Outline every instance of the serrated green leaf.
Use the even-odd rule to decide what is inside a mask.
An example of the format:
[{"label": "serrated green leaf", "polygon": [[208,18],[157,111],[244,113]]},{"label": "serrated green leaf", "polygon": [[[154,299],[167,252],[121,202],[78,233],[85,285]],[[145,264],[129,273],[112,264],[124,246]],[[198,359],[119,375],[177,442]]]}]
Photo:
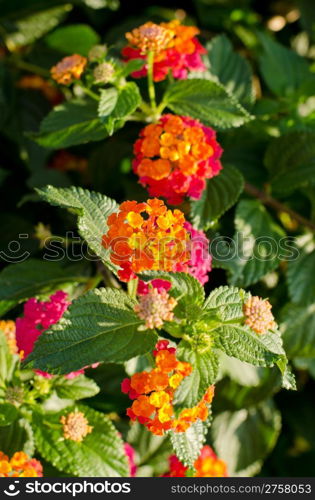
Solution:
[{"label": "serrated green leaf", "polygon": [[270,174],[270,178],[273,190],[280,193],[289,193],[298,187],[307,186],[314,183],[315,171],[315,133],[302,131],[295,131],[272,140],[266,151],[265,160],[265,164]]},{"label": "serrated green leaf", "polygon": [[289,358],[300,357],[310,358],[315,357],[315,304],[311,304],[307,306],[302,306],[294,304],[287,304],[281,312],[280,319],[280,329],[282,333],[284,345],[286,351]]},{"label": "serrated green leaf", "polygon": [[87,56],[91,48],[95,45],[99,43],[100,39],[99,35],[87,24],[76,24],[63,26],[46,36],[44,40],[48,47],[65,54],[79,54],[85,56]]},{"label": "serrated green leaf", "polygon": [[246,106],[251,105],[255,99],[253,90],[252,79],[253,77],[251,67],[247,60],[237,53],[233,51],[233,47],[226,35],[222,34],[215,37],[206,45],[208,52],[208,56],[210,64],[210,71],[212,75],[218,78],[219,82],[221,82],[229,92],[233,94],[240,102]]},{"label": "serrated green leaf", "polygon": [[106,89],[102,89],[100,93],[100,99],[98,107],[98,114],[101,119],[102,119],[108,116],[113,110],[114,109],[117,102],[118,97],[118,93],[117,89],[113,87],[113,88]]},{"label": "serrated green leaf", "polygon": [[274,270],[279,264],[282,255],[285,255],[285,247],[282,249],[280,242],[285,235],[281,227],[277,225],[260,202],[255,200],[241,200],[236,208],[235,221],[236,233],[232,242],[230,241],[227,249],[222,256],[215,254],[215,260],[217,267],[221,267],[228,270],[228,280],[231,285],[236,285],[246,287],[256,282],[269,272]]},{"label": "serrated green leaf", "polygon": [[39,132],[31,135],[32,139],[42,146],[54,149],[66,148],[75,145],[103,139],[109,135],[106,127],[99,118],[97,112],[97,103],[93,101],[87,101],[73,100],[56,106],[44,119],[41,123]]},{"label": "serrated green leaf", "polygon": [[73,283],[86,282],[88,277],[84,276],[82,266],[75,265],[67,266],[63,266],[58,262],[54,262],[36,259],[29,259],[23,262],[9,265],[0,273],[0,301],[10,301],[12,305],[25,300],[31,297],[51,293],[61,288],[68,283]]},{"label": "serrated green leaf", "polygon": [[269,35],[260,32],[258,36],[263,48],[263,53],[259,56],[260,70],[265,81],[269,87],[273,92],[281,97],[290,95],[297,90],[310,75],[306,60],[291,50],[275,41]]},{"label": "serrated green leaf", "polygon": [[[67,4],[62,6],[56,7],[36,13],[32,15],[18,19],[13,22],[5,20],[3,26],[5,34],[4,40],[10,51],[14,51],[23,46],[32,43],[57,26],[65,17],[72,7],[71,5]],[[45,6],[47,7],[47,2]]]},{"label": "serrated green leaf", "polygon": [[81,442],[77,442],[64,439],[62,426],[60,422],[60,417],[71,412],[74,408],[68,408],[57,413],[43,415],[38,413],[34,413],[34,428],[36,447],[42,456],[60,470],[78,477],[124,477],[128,476],[128,464],[126,455],[123,446],[123,442],[113,425],[107,416],[88,407],[78,405],[74,407],[84,414],[93,429]]},{"label": "serrated green leaf", "polygon": [[0,406],[0,427],[11,425],[17,418],[18,416],[18,412],[17,408],[13,405],[8,403],[1,403]]},{"label": "serrated green leaf", "polygon": [[70,379],[63,377],[58,378],[58,380],[54,383],[53,387],[59,397],[63,399],[69,399],[76,400],[93,397],[95,395],[99,393],[100,389],[97,384],[93,380],[88,378],[82,374]]},{"label": "serrated green leaf", "polygon": [[172,84],[165,93],[164,100],[167,105],[173,112],[198,119],[206,125],[224,129],[234,127],[238,127],[246,123],[252,119],[251,115],[242,107],[234,97],[227,92],[221,84],[211,81],[199,79],[193,79],[191,80],[182,80]]},{"label": "serrated green leaf", "polygon": [[177,349],[177,358],[183,361],[190,363],[193,367],[192,373],[182,381],[175,394],[174,403],[177,407],[190,408],[196,405],[202,398],[206,391],[217,379],[219,364],[217,355],[213,350],[209,349],[208,351],[201,353],[191,348],[193,347],[187,341],[181,341]]},{"label": "serrated green leaf", "polygon": [[155,331],[138,331],[138,327],[143,323],[133,311],[136,302],[123,291],[102,288],[93,290],[74,300],[59,322],[43,333],[36,343],[33,351],[27,359],[27,362],[33,361],[34,367],[52,373],[69,373],[97,362],[123,362],[135,356],[146,353],[153,349],[157,339]]},{"label": "serrated green leaf", "polygon": [[229,476],[250,476],[258,473],[265,458],[275,445],[281,428],[281,417],[271,400],[254,407],[234,412],[224,412],[215,417],[211,429],[211,433],[215,450],[219,457],[227,463],[228,473]]},{"label": "serrated green leaf", "polygon": [[123,77],[127,77],[130,74],[141,69],[144,66],[145,62],[143,59],[131,59],[131,60],[123,64],[123,66],[118,70],[119,74],[119,76]]},{"label": "serrated green leaf", "polygon": [[102,236],[107,232],[107,219],[110,214],[117,210],[118,206],[115,201],[99,193],[89,191],[79,187],[63,188],[56,188],[52,186],[48,186],[44,188],[36,190],[41,197],[46,201],[54,205],[69,209],[78,214],[78,230],[80,235],[84,238],[91,249],[112,271],[116,272],[117,266],[111,263],[109,256],[109,252],[102,246]]},{"label": "serrated green leaf", "polygon": [[30,456],[34,456],[34,438],[32,428],[30,424],[27,420],[24,419],[14,420],[14,422],[8,426],[4,427],[0,427],[0,447],[1,451],[10,456],[19,451],[23,451]]},{"label": "serrated green leaf", "polygon": [[315,250],[310,253],[301,252],[297,259],[288,262],[287,273],[287,278],[289,294],[291,298],[292,302],[304,305],[308,305],[315,302],[315,285],[314,281],[315,269]]},{"label": "serrated green leaf", "polygon": [[0,388],[5,387],[6,383],[11,380],[18,357],[12,355],[9,349],[7,341],[5,335],[0,328]]},{"label": "serrated green leaf", "polygon": [[191,212],[192,224],[197,228],[206,230],[230,208],[235,204],[244,188],[244,180],[242,175],[238,170],[233,167],[224,167],[222,171],[219,175],[207,181],[207,186],[200,200],[194,201],[191,202]]},{"label": "serrated green leaf", "polygon": [[176,455],[182,463],[190,468],[194,468],[194,463],[198,457],[205,441],[209,426],[210,426],[212,417],[209,408],[209,416],[207,421],[205,422],[198,420],[194,423],[183,433],[177,433],[171,430],[169,433],[172,446]]},{"label": "serrated green leaf", "polygon": [[239,288],[226,286],[222,286],[213,290],[205,301],[203,308],[207,314],[210,313],[214,314],[220,322],[228,322],[234,320],[244,318],[243,307],[244,303],[249,298],[250,294]]},{"label": "serrated green leaf", "polygon": [[119,89],[118,97],[114,107],[109,116],[102,119],[102,122],[106,125],[109,135],[113,135],[114,131],[123,126],[127,117],[135,111],[141,102],[141,97],[139,89],[137,85],[133,82],[129,82]]}]

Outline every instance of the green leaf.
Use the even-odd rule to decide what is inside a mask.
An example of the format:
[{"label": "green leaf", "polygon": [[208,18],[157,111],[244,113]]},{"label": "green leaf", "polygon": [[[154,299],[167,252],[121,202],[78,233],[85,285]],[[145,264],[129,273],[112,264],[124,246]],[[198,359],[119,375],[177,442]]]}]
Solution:
[{"label": "green leaf", "polygon": [[243,306],[250,296],[250,294],[239,288],[226,286],[222,286],[213,290],[205,301],[203,308],[207,314],[215,315],[220,322],[230,322],[230,321],[244,318]]},{"label": "green leaf", "polygon": [[281,239],[286,235],[281,227],[277,225],[260,202],[255,200],[241,200],[236,208],[235,221],[236,233],[233,240],[230,244],[228,250],[225,249],[222,255],[216,254],[215,257],[217,266],[227,269],[229,274],[228,278],[231,285],[236,285],[246,287],[254,283],[271,271],[278,267],[280,260],[285,255],[286,249],[281,247]]},{"label": "green leaf", "polygon": [[236,412],[224,412],[215,417],[213,422],[211,431],[214,447],[219,457],[227,463],[228,473],[229,476],[251,476],[258,473],[266,456],[268,455],[275,445],[281,428],[281,417],[271,400],[256,407],[241,410]]},{"label": "green leaf", "polygon": [[97,112],[97,103],[93,101],[72,100],[57,106],[45,117],[41,124],[39,133],[30,135],[32,139],[42,146],[54,149],[66,148],[73,145],[82,144],[93,141],[98,141],[103,139],[109,135],[106,127],[98,117]]},{"label": "green leaf", "polygon": [[265,164],[270,174],[270,178],[273,191],[280,193],[289,193],[299,187],[307,186],[314,184],[315,170],[315,133],[295,131],[275,139],[271,142],[267,149],[265,157]]},{"label": "green leaf", "polygon": [[196,405],[202,398],[209,386],[215,383],[218,373],[219,363],[216,353],[211,350],[204,352],[199,352],[193,348],[187,341],[181,341],[177,349],[177,358],[183,361],[190,363],[193,367],[192,373],[182,381],[176,392],[174,402],[175,405],[185,408],[190,408]]},{"label": "green leaf", "polygon": [[315,250],[310,253],[301,252],[297,259],[288,262],[287,273],[287,278],[289,294],[291,298],[292,302],[304,305],[315,303],[315,285],[314,281],[315,269]]},{"label": "green leaf", "polygon": [[[88,407],[82,406],[77,406],[74,408],[68,408],[57,413],[43,415],[35,412],[33,416],[36,447],[41,455],[55,467],[60,470],[75,476],[84,477],[124,477],[128,476],[128,465],[127,458],[124,451],[123,442],[113,425],[107,416]],[[77,442],[63,438],[63,430],[60,421],[60,417],[74,410],[77,409],[84,414],[93,430],[81,442]]]},{"label": "green leaf", "polygon": [[209,426],[211,422],[211,414],[206,422],[198,420],[189,427],[185,432],[179,433],[172,431],[169,432],[172,446],[176,455],[182,463],[190,468],[194,468],[194,463],[198,457],[205,441]]},{"label": "green leaf", "polygon": [[168,459],[172,451],[169,439],[165,436],[158,436],[153,434],[142,425],[135,421],[128,432],[127,441],[136,451],[136,457],[135,461],[137,468],[137,477],[147,477],[160,476],[168,471],[169,466]]},{"label": "green leaf", "polygon": [[83,275],[81,265],[73,265],[65,267],[58,262],[54,262],[36,259],[30,259],[23,262],[9,265],[0,273],[0,301],[11,301],[12,305],[38,295],[44,295],[54,292],[69,283],[87,282],[88,277]]},{"label": "green leaf", "polygon": [[61,377],[57,379],[53,386],[58,396],[63,399],[69,399],[76,400],[93,397],[95,395],[99,393],[100,389],[97,384],[93,380],[88,378],[82,374],[75,377],[71,379],[66,379],[65,377]]},{"label": "green leaf", "polygon": [[56,188],[52,186],[48,186],[44,188],[36,190],[43,199],[51,204],[65,208],[75,212],[78,216],[78,229],[79,233],[86,241],[90,249],[114,272],[117,270],[117,266],[111,263],[108,251],[102,245],[102,236],[107,232],[107,219],[110,214],[117,210],[118,206],[115,201],[99,193],[89,191],[79,187],[63,188]]},{"label": "green leaf", "polygon": [[237,53],[233,51],[233,47],[226,35],[222,34],[215,37],[206,45],[208,52],[208,56],[210,64],[210,73],[214,76],[225,86],[225,88],[237,98],[239,102],[247,106],[251,105],[255,99],[253,90],[252,79],[253,77],[251,67],[247,60]]},{"label": "green leaf", "polygon": [[63,26],[55,30],[47,36],[45,38],[45,42],[50,48],[65,54],[79,54],[85,56],[87,56],[91,48],[95,45],[99,43],[100,39],[99,35],[88,25],[84,24],[75,24],[71,25]]},{"label": "green leaf", "polygon": [[[188,273],[172,273],[156,271],[147,271],[139,277],[145,281],[149,281],[157,278],[171,282],[172,286],[168,293],[178,301],[175,311],[175,316],[186,318],[192,320],[198,318],[200,314],[202,303],[203,305],[205,294],[204,289],[198,280]],[[164,328],[171,332],[177,328],[176,324],[174,322],[167,324],[165,323]]]},{"label": "green leaf", "polygon": [[62,374],[72,372],[94,363],[103,361],[108,363],[123,362],[135,356],[146,353],[153,349],[157,339],[155,331],[138,331],[138,327],[143,323],[133,311],[136,302],[123,291],[102,288],[93,290],[73,301],[71,305],[58,323],[54,325],[40,336],[31,355],[27,358],[27,362],[33,361],[35,368],[49,372]]},{"label": "green leaf", "polygon": [[102,119],[108,116],[112,112],[116,105],[118,97],[118,92],[117,90],[114,86],[113,88],[103,89],[100,91],[101,95],[98,107],[98,114],[101,119]]},{"label": "green leaf", "polygon": [[128,82],[125,86],[119,89],[118,97],[114,107],[110,115],[106,118],[102,119],[108,131],[109,135],[112,135],[117,129],[122,127],[125,122],[127,117],[135,111],[141,102],[141,97],[138,86],[133,82]]},{"label": "green leaf", "polygon": [[281,312],[280,319],[280,327],[283,337],[284,346],[289,358],[298,357],[312,358],[315,357],[315,304],[311,304],[307,306],[302,306],[294,304],[287,304]]},{"label": "green leaf", "polygon": [[1,403],[0,406],[0,427],[11,425],[17,418],[18,416],[18,411],[14,405],[7,403]]},{"label": "green leaf", "polygon": [[240,126],[252,119],[251,115],[240,105],[236,99],[225,90],[223,86],[218,83],[212,81],[196,79],[190,80],[182,80],[172,84],[165,93],[164,101],[169,108],[175,113],[185,115],[199,120],[206,125],[223,129]]},{"label": "green leaf", "polygon": [[123,64],[123,65],[118,71],[120,77],[126,77],[130,74],[141,69],[144,66],[145,62],[143,59],[131,59],[131,60]]},{"label": "green leaf", "polygon": [[[64,19],[68,12],[72,9],[71,5],[67,4],[62,6],[53,8],[19,19],[14,22],[4,21],[3,26],[6,33],[4,40],[10,51],[14,51],[19,48],[32,43],[54,28]],[[47,7],[47,2],[45,6]]]},{"label": "green leaf", "polygon": [[246,325],[242,325],[236,323],[223,325],[216,329],[215,347],[225,352],[228,356],[232,356],[238,359],[252,364],[256,366],[273,366],[280,359],[286,356],[282,346],[281,336],[277,333],[270,332],[260,335],[254,332]]},{"label": "green leaf", "polygon": [[295,358],[293,362],[294,362],[294,366],[299,370],[307,370],[313,379],[315,379],[315,357],[313,358]]},{"label": "green leaf", "polygon": [[0,427],[0,447],[1,451],[11,457],[15,452],[19,451],[23,451],[30,456],[34,456],[34,438],[32,428],[30,424],[26,419],[20,419],[16,420],[8,426]]},{"label": "green leaf", "polygon": [[200,200],[191,202],[191,212],[192,224],[197,228],[206,230],[230,208],[235,204],[244,188],[244,180],[242,174],[234,167],[227,167],[225,166],[219,175],[207,181],[207,187]]},{"label": "green leaf", "polygon": [[259,56],[260,70],[265,81],[268,86],[273,92],[281,97],[288,96],[296,91],[310,75],[306,60],[291,50],[278,43],[266,34],[260,32],[258,36],[263,48],[263,53]]}]

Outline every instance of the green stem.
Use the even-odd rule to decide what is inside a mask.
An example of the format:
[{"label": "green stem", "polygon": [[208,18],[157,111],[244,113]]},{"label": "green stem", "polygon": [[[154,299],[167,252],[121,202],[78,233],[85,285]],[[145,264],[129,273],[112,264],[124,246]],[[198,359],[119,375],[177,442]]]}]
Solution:
[{"label": "green stem", "polygon": [[153,111],[155,112],[156,110],[156,106],[155,89],[153,79],[153,71],[154,57],[154,53],[155,52],[151,51],[148,54],[147,58],[148,68],[148,92],[151,106]]},{"label": "green stem", "polygon": [[93,99],[97,101],[101,100],[100,99],[99,95],[94,92],[90,89],[82,85],[80,85],[81,89],[88,95]]}]

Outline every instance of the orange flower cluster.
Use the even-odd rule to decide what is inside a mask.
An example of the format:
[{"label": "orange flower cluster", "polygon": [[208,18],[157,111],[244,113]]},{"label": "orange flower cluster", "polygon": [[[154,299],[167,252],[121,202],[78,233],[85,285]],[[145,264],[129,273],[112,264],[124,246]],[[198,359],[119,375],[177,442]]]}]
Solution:
[{"label": "orange flower cluster", "polygon": [[218,174],[222,167],[220,161],[222,150],[216,139],[216,135],[214,130],[203,125],[199,121],[183,116],[176,116],[168,114],[161,117],[158,123],[147,125],[140,133],[140,137],[134,144],[135,159],[133,163],[133,170],[139,177],[141,184],[148,187],[150,196],[163,196],[170,204],[180,204],[186,195],[195,199],[199,199],[205,187],[205,180]]},{"label": "orange flower cluster", "polygon": [[0,477],[42,477],[42,466],[40,462],[36,459],[32,459],[22,451],[14,453],[11,459],[0,450]]},{"label": "orange flower cluster", "polygon": [[17,86],[20,88],[40,91],[44,96],[51,104],[56,105],[60,103],[64,99],[58,88],[42,77],[34,74],[35,75],[28,75],[24,76],[17,82]]},{"label": "orange flower cluster", "polygon": [[145,62],[148,52],[154,51],[153,68],[153,75],[154,81],[163,81],[170,72],[174,78],[183,79],[187,78],[188,71],[203,71],[206,69],[201,57],[207,50],[200,44],[196,37],[199,33],[199,29],[194,26],[189,26],[181,25],[178,20],[174,20],[166,23],[157,24],[149,22],[125,34],[130,45],[123,48],[122,53],[123,57],[127,61],[134,59],[144,59],[144,66],[139,70],[131,74],[136,78],[142,77],[147,75],[147,65]]},{"label": "orange flower cluster", "polygon": [[175,391],[179,386],[183,379],[191,374],[193,368],[191,364],[176,360],[176,349],[168,347],[168,341],[159,341],[154,352],[156,367],[148,372],[142,372],[134,374],[130,379],[125,379],[122,383],[122,392],[129,394],[129,397],[134,400],[132,406],[127,410],[127,414],[133,422],[137,420],[147,428],[151,432],[156,435],[163,435],[165,431],[172,430],[176,432],[184,432],[195,422],[199,419],[205,421],[208,416],[208,406],[212,401],[214,393],[214,387],[210,386],[200,402],[194,408],[186,408],[182,410],[176,415],[173,404],[174,395]]},{"label": "orange flower cluster", "polygon": [[152,22],[148,22],[138,28],[133,29],[132,32],[127,32],[125,36],[130,44],[140,50],[142,54],[146,54],[150,51],[160,51],[168,47],[175,34],[173,31],[165,26],[156,24]]},{"label": "orange flower cluster", "polygon": [[[210,446],[206,445],[202,448],[200,455],[194,464],[195,472],[192,477],[227,477],[227,468],[226,464],[223,460],[219,459]],[[169,457],[170,470],[164,477],[187,477],[188,467],[184,466],[175,455]]]},{"label": "orange flower cluster", "polygon": [[60,84],[67,85],[80,78],[85,68],[87,63],[87,59],[82,56],[77,54],[73,54],[73,55],[65,57],[61,61],[51,68],[51,76],[56,82]]},{"label": "orange flower cluster", "polygon": [[63,427],[63,434],[65,439],[77,442],[82,442],[85,437],[92,432],[93,428],[92,426],[88,425],[88,421],[83,413],[77,410],[71,412],[66,416],[61,416],[60,421]]},{"label": "orange flower cluster", "polygon": [[187,272],[190,255],[188,248],[189,234],[185,227],[185,217],[180,210],[168,210],[163,201],[156,199],[151,199],[144,203],[138,203],[134,201],[127,201],[121,204],[118,213],[111,214],[107,220],[108,230],[102,239],[102,243],[105,248],[111,250],[110,260],[121,267],[117,274],[122,281],[128,281],[136,277],[136,274],[146,270],[177,271]]},{"label": "orange flower cluster", "polygon": [[243,311],[246,318],[244,323],[247,325],[257,333],[260,334],[265,334],[269,330],[274,330],[277,326],[274,320],[274,317],[271,311],[272,307],[268,300],[262,299],[257,296],[253,296],[243,305]]},{"label": "orange flower cluster", "polygon": [[2,331],[3,332],[7,342],[9,349],[12,354],[17,354],[18,350],[16,340],[16,334],[15,336],[16,331],[15,322],[10,320],[1,320],[0,323],[0,331]]}]

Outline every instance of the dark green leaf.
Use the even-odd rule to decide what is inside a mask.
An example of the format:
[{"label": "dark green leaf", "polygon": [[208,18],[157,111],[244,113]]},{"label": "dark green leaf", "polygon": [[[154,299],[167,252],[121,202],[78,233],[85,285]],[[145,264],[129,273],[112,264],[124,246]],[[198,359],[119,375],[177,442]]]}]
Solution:
[{"label": "dark green leaf", "polygon": [[230,208],[235,204],[242,191],[244,186],[244,180],[242,175],[238,170],[233,167],[224,167],[222,171],[219,175],[207,181],[207,187],[200,200],[191,202],[191,215],[193,225],[200,229],[207,229]]},{"label": "dark green leaf", "polygon": [[84,414],[90,424],[93,428],[92,432],[85,437],[82,442],[77,442],[63,438],[63,430],[60,421],[61,416],[67,414],[75,408],[68,408],[58,413],[42,415],[34,412],[34,427],[36,447],[42,456],[60,470],[75,476],[84,477],[115,477],[128,476],[128,464],[126,455],[123,446],[123,442],[118,433],[107,416],[90,408],[82,406],[75,407]]},{"label": "dark green leaf", "polygon": [[171,110],[178,114],[189,116],[198,119],[206,125],[212,126],[224,129],[234,127],[238,127],[251,120],[252,118],[248,112],[240,105],[236,99],[225,90],[223,86],[218,83],[212,81],[197,79],[177,81],[169,87],[164,97],[164,101]]},{"label": "dark green leaf", "polygon": [[75,100],[56,106],[45,118],[41,124],[39,133],[31,135],[33,139],[42,146],[57,149],[64,148],[75,145],[103,139],[108,136],[107,128],[98,117],[97,110],[97,103],[93,101],[86,101]]},{"label": "dark green leaf", "polygon": [[288,262],[287,273],[287,279],[289,292],[292,302],[303,305],[307,305],[315,303],[315,284],[314,280],[315,272],[315,250],[310,253],[301,252],[298,258],[295,259]]},{"label": "dark green leaf", "polygon": [[11,425],[17,418],[18,416],[18,411],[14,405],[7,403],[1,403],[0,406],[0,427]]},{"label": "dark green leaf", "polygon": [[233,51],[233,47],[229,39],[224,34],[214,37],[206,46],[208,52],[208,56],[210,63],[210,73],[214,76],[224,85],[226,89],[236,97],[240,102],[246,106],[250,105],[254,102],[254,97],[252,81],[253,76],[251,68],[247,60],[237,53]]},{"label": "dark green leaf", "polygon": [[265,164],[270,173],[272,187],[275,192],[284,193],[289,193],[298,187],[307,186],[314,183],[315,173],[315,134],[310,132],[301,132],[297,131],[282,136],[273,140],[267,149],[265,157]]},{"label": "dark green leaf", "polygon": [[78,214],[78,229],[81,236],[86,240],[88,245],[94,253],[102,259],[111,270],[115,272],[117,268],[110,260],[108,251],[102,245],[102,236],[107,232],[107,219],[110,214],[117,210],[117,203],[113,200],[99,193],[89,191],[78,187],[64,188],[56,188],[52,186],[48,186],[42,189],[37,189],[37,191],[44,200],[54,205],[66,208]]},{"label": "dark green leaf", "polygon": [[23,451],[27,454],[32,457],[34,454],[34,438],[32,428],[30,424],[27,420],[22,419],[16,420],[10,425],[5,427],[0,427],[0,450],[11,457],[14,453],[19,451]]},{"label": "dark green leaf", "polygon": [[298,357],[307,357],[311,358],[315,356],[315,304],[305,305],[287,304],[282,311],[280,317],[280,327],[282,332],[284,345],[286,351],[289,358]]},{"label": "dark green leaf", "polygon": [[33,351],[26,361],[34,361],[34,367],[52,373],[67,373],[78,370],[85,366],[102,361],[115,363],[125,361],[133,357],[151,351],[158,337],[154,331],[138,331],[141,321],[136,315],[133,310],[135,303],[125,292],[111,289],[96,289],[74,300],[59,322],[40,336]]},{"label": "dark green leaf", "polygon": [[259,406],[241,410],[236,412],[224,412],[215,417],[212,426],[211,432],[215,449],[219,457],[227,463],[228,475],[247,476],[251,476],[258,473],[266,456],[273,448],[277,440],[281,426],[281,418],[280,414],[273,405],[272,401],[268,401],[259,405]]},{"label": "dark green leaf", "polygon": [[46,44],[51,48],[65,54],[79,54],[85,56],[87,56],[90,50],[94,45],[98,44],[100,40],[99,36],[89,25],[83,24],[74,24],[72,25],[62,26],[45,37]]}]

